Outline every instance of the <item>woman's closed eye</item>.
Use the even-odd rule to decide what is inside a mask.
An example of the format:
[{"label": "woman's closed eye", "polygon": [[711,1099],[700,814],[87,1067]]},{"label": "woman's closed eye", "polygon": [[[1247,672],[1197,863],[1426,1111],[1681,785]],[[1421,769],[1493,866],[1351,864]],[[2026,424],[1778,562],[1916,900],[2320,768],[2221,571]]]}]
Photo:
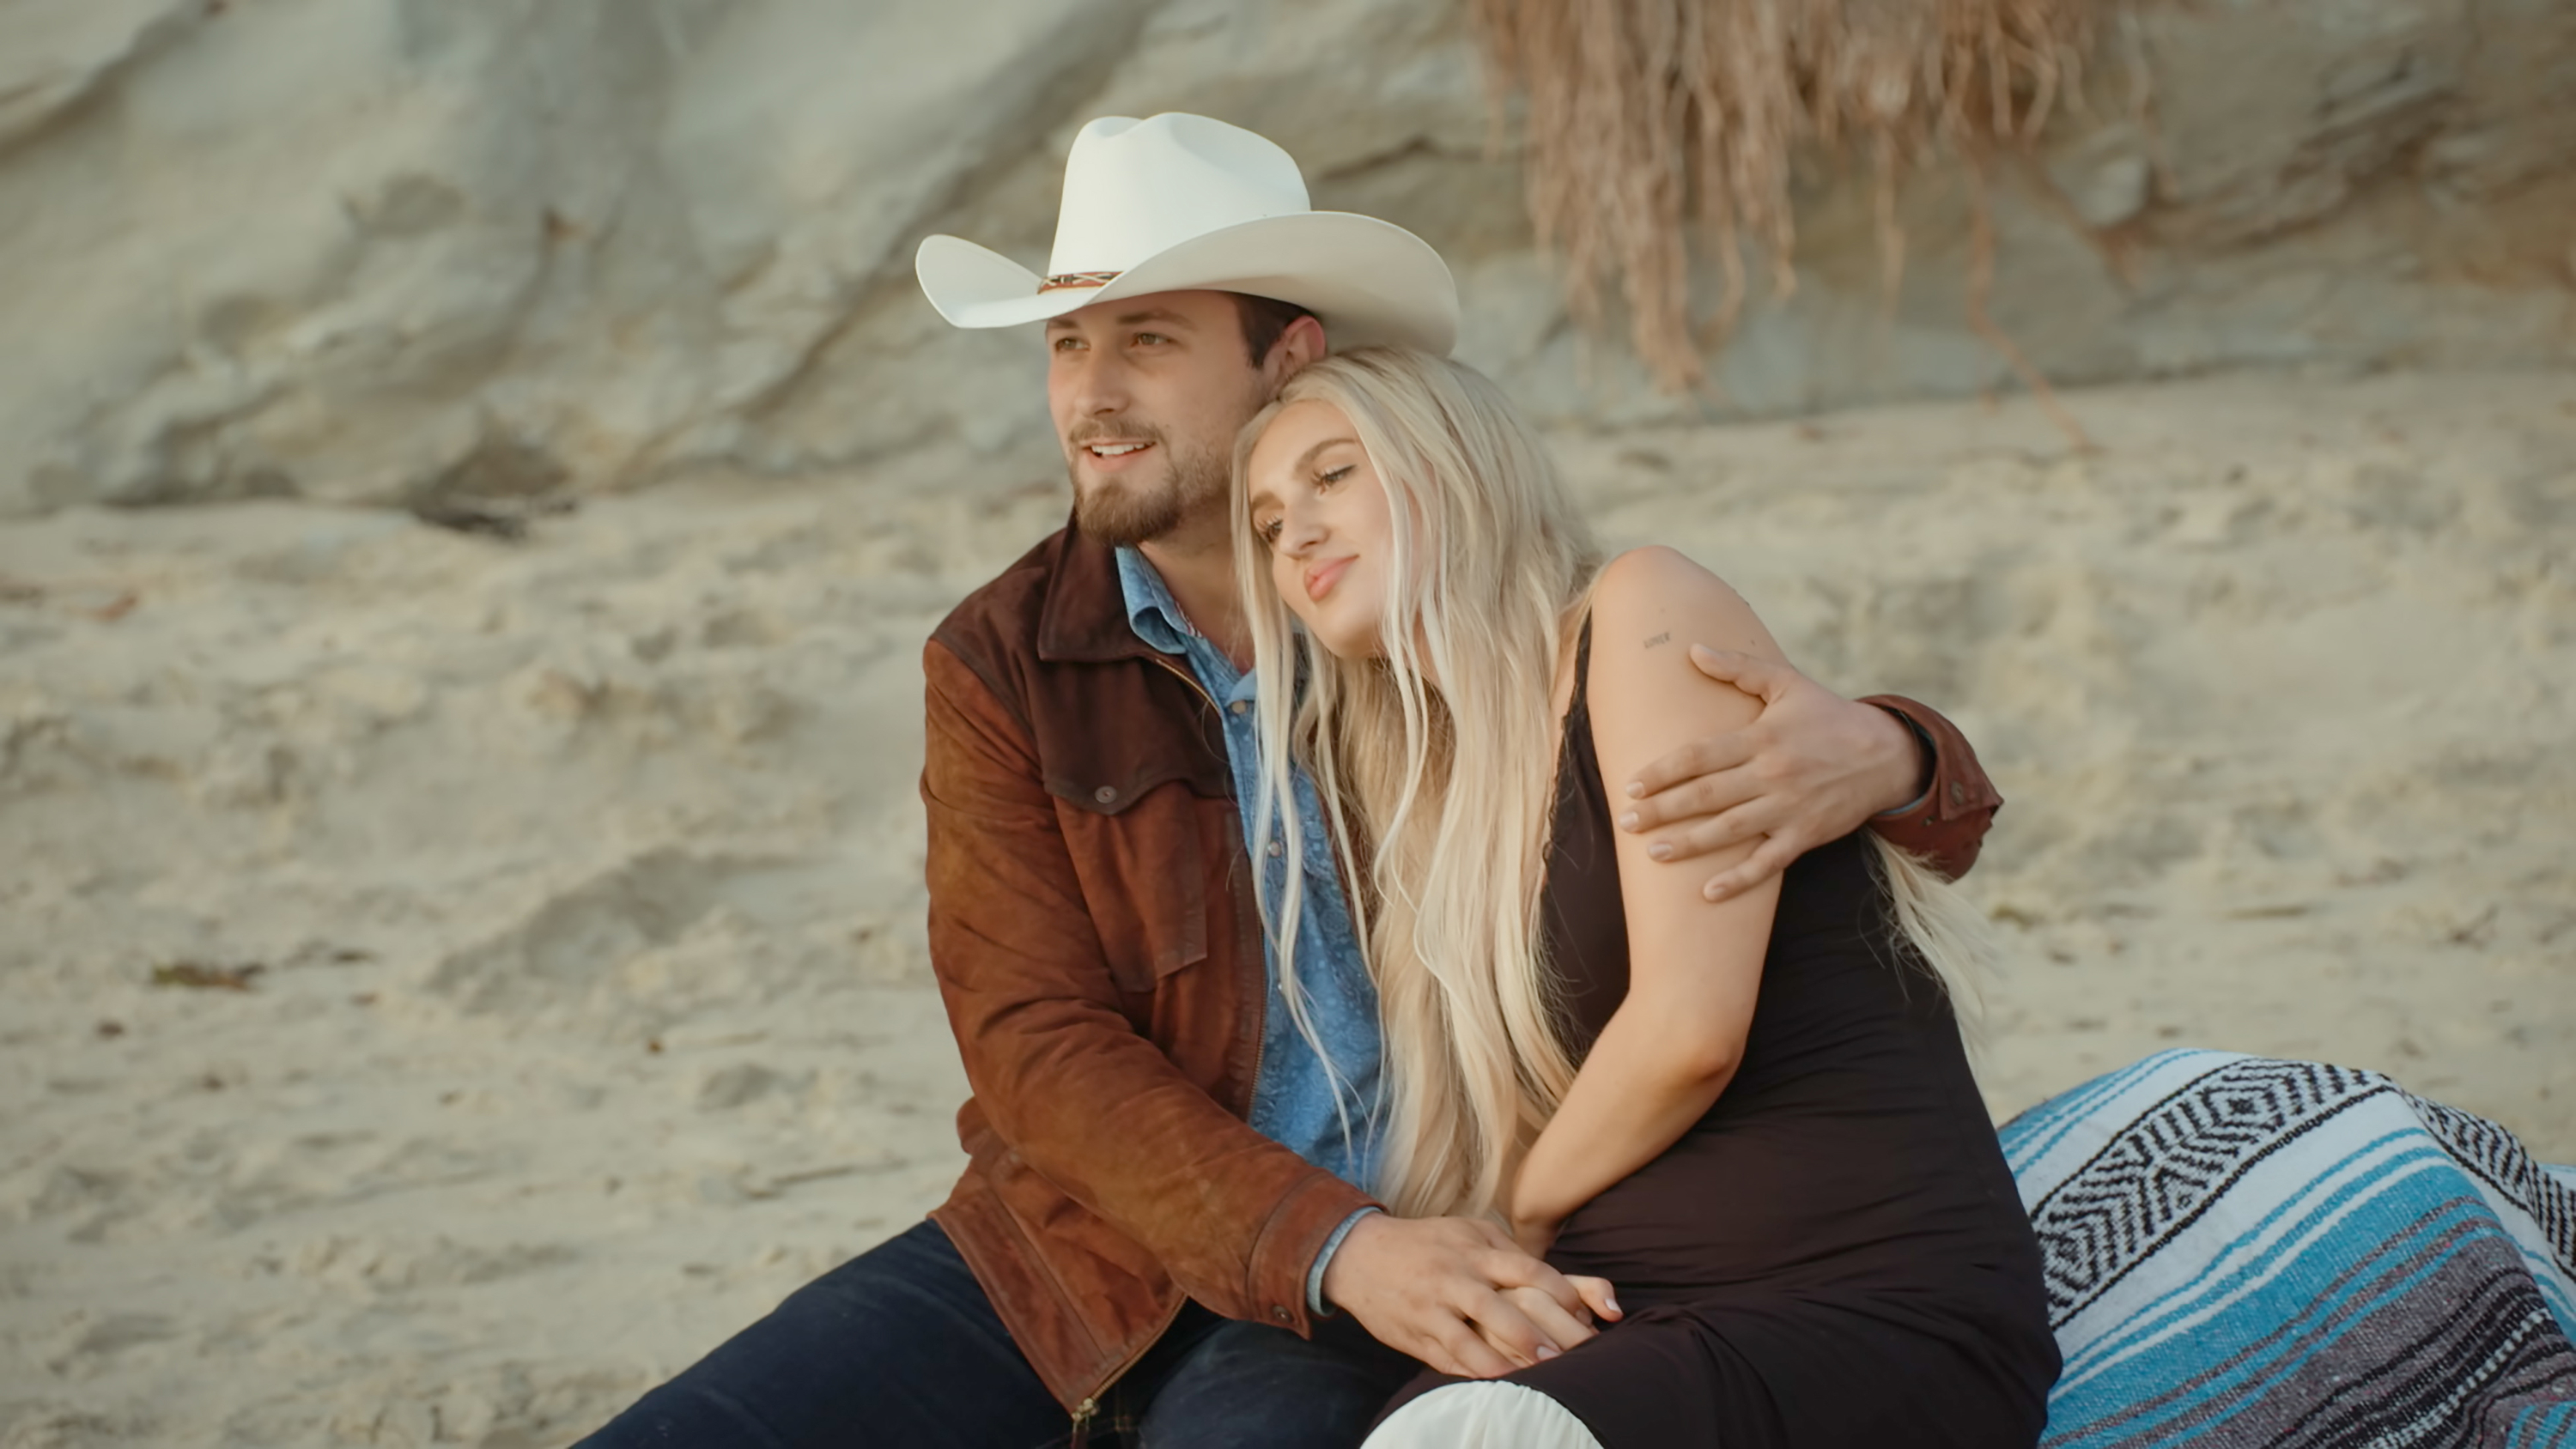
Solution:
[{"label": "woman's closed eye", "polygon": [[1315,476],[1316,488],[1321,491],[1347,479],[1353,470],[1353,465],[1346,464],[1318,472]]},{"label": "woman's closed eye", "polygon": [[1266,545],[1275,548],[1283,527],[1284,519],[1280,517],[1273,517],[1266,520],[1256,520],[1255,525],[1256,536]]}]

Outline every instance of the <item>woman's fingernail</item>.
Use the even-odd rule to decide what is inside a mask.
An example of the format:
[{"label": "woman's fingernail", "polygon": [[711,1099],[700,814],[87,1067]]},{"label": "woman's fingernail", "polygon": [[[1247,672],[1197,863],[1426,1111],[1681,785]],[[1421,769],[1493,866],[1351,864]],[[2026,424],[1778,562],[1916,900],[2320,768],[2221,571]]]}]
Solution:
[{"label": "woman's fingernail", "polygon": [[1657,843],[1650,847],[1649,852],[1651,858],[1660,861],[1671,859],[1673,853],[1673,847],[1666,843]]},{"label": "woman's fingernail", "polygon": [[1729,892],[1724,885],[1712,884],[1704,889],[1704,898],[1712,902],[1723,900]]},{"label": "woman's fingernail", "polygon": [[1631,781],[1625,787],[1625,794],[1632,799],[1642,798],[1645,792],[1642,782]]},{"label": "woman's fingernail", "polygon": [[1621,828],[1633,831],[1638,828],[1639,815],[1632,811],[1622,814],[1619,818],[1618,823]]},{"label": "woman's fingernail", "polygon": [[1549,1345],[1542,1344],[1536,1351],[1537,1358],[1542,1362],[1560,1356],[1559,1350]]},{"label": "woman's fingernail", "polygon": [[1614,1295],[1605,1295],[1605,1302],[1610,1312],[1614,1314],[1624,1313]]}]

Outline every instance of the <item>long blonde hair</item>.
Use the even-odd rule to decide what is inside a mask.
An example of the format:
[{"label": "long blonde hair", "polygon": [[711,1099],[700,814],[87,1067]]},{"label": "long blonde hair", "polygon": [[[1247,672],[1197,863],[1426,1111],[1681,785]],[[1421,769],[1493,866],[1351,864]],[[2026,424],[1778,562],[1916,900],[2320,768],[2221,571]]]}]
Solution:
[{"label": "long blonde hair", "polygon": [[[1555,681],[1599,560],[1592,539],[1546,456],[1495,384],[1466,367],[1420,352],[1372,347],[1331,356],[1298,372],[1238,439],[1232,507],[1237,568],[1261,689],[1256,710],[1263,776],[1254,802],[1256,838],[1280,840],[1289,867],[1283,888],[1257,892],[1278,957],[1284,997],[1299,1029],[1322,1052],[1298,976],[1304,842],[1291,771],[1306,765],[1321,801],[1379,999],[1385,1099],[1368,1105],[1381,1135],[1376,1191],[1402,1215],[1489,1214],[1498,1206],[1508,1171],[1560,1103],[1576,1072],[1551,987],[1540,909],[1555,798]],[[1279,408],[1312,399],[1343,411],[1388,495],[1392,539],[1378,657],[1341,659],[1298,629],[1270,581],[1269,553],[1249,517],[1247,467],[1253,444]],[[1880,852],[1900,917],[1925,947],[1971,936],[1972,909],[1943,910],[1937,881],[1898,852]]]}]

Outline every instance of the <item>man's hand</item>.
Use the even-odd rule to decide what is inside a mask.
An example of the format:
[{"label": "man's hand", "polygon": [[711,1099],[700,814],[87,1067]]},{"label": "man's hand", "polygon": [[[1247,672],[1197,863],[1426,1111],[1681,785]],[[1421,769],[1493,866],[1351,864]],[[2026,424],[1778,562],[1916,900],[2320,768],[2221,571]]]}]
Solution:
[{"label": "man's hand", "polygon": [[1359,1220],[1332,1256],[1322,1282],[1325,1299],[1355,1317],[1374,1337],[1445,1374],[1486,1379],[1541,1361],[1594,1336],[1593,1311],[1619,1316],[1606,1281],[1572,1280],[1520,1250],[1497,1224],[1461,1218],[1403,1219],[1377,1212]]},{"label": "man's hand", "polygon": [[1643,833],[1686,821],[1657,839],[1650,852],[1659,860],[1680,861],[1759,837],[1762,842],[1745,860],[1709,880],[1702,891],[1709,900],[1722,900],[1773,877],[1810,848],[1848,834],[1876,814],[1903,807],[1914,799],[1930,764],[1904,723],[1874,706],[1842,699],[1786,664],[1694,644],[1690,660],[1705,676],[1732,684],[1762,701],[1762,713],[1745,728],[1686,746],[1652,763],[1627,787],[1634,804],[1619,817],[1620,828]]}]

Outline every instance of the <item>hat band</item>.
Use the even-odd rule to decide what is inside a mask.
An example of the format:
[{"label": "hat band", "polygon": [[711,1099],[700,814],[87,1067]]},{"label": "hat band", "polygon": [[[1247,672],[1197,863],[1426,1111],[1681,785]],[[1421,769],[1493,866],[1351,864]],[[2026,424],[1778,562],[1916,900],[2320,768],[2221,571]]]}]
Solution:
[{"label": "hat band", "polygon": [[1073,289],[1090,289],[1104,286],[1123,274],[1119,271],[1099,271],[1062,274],[1047,277],[1037,290],[1040,295],[1053,291]]}]

